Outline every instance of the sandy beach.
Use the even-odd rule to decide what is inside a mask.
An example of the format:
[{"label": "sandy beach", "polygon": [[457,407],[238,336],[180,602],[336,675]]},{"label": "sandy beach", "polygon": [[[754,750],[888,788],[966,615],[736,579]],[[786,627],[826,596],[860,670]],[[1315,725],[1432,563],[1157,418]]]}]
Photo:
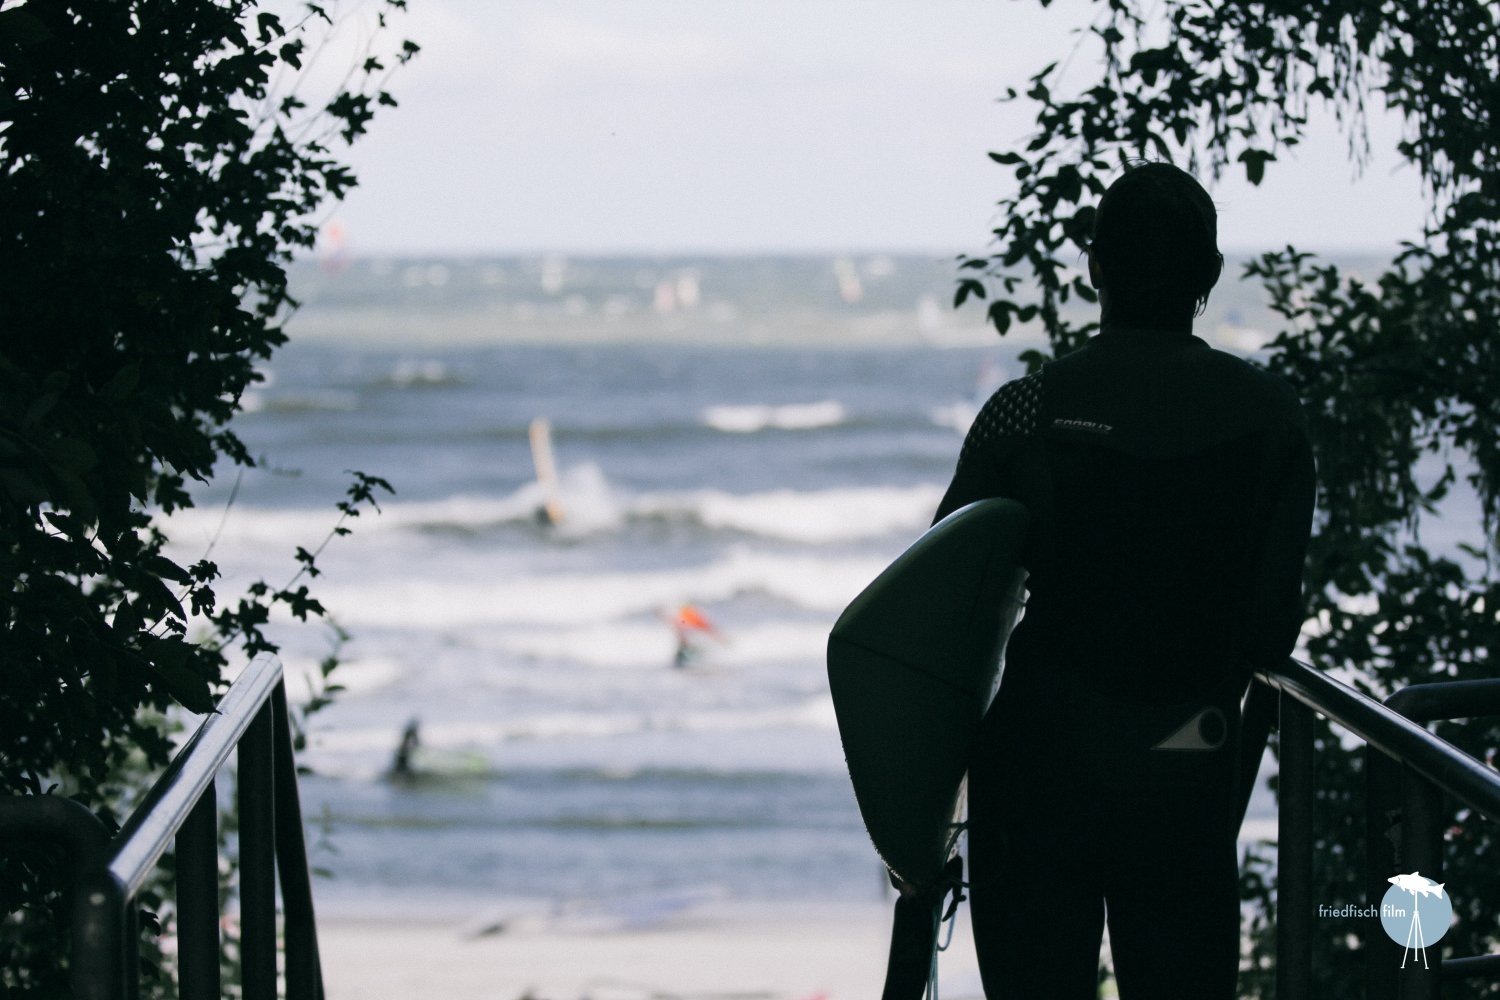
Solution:
[{"label": "sandy beach", "polygon": [[[535,918],[506,921],[500,930],[480,920],[339,915],[320,919],[320,941],[328,1000],[384,1000],[398,998],[461,1000],[822,1000],[867,1000],[881,993],[890,916],[886,904],[823,904],[715,903],[682,912],[650,926],[625,927],[605,921]],[[941,995],[947,1000],[981,997],[971,938],[962,916],[940,965]]]}]

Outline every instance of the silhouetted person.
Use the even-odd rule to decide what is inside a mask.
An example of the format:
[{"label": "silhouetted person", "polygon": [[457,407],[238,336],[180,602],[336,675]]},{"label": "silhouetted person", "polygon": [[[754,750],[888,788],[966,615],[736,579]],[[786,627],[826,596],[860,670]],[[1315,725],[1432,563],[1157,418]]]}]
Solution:
[{"label": "silhouetted person", "polygon": [[395,779],[411,779],[414,775],[412,759],[415,752],[420,746],[419,721],[412,717],[404,727],[398,746],[393,757],[390,774]]},{"label": "silhouetted person", "polygon": [[1001,687],[983,727],[969,782],[972,919],[986,993],[994,1000],[1094,998],[1105,914],[1121,998],[1233,999],[1240,943],[1237,879],[1237,767],[1241,700],[1254,669],[1282,661],[1293,649],[1302,619],[1300,583],[1314,495],[1312,462],[1297,399],[1284,382],[1193,337],[1192,323],[1222,271],[1213,202],[1193,177],[1165,163],[1131,167],[1108,188],[1099,204],[1088,269],[1100,296],[1102,330],[1081,349],[997,390],[972,425],[938,517],[983,497],[1019,499],[1033,514],[1025,557],[1029,603],[1008,645]]}]

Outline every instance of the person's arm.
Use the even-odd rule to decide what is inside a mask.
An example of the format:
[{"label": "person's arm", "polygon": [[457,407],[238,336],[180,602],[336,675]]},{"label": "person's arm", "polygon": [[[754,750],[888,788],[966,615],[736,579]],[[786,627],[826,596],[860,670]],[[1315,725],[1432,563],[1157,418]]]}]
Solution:
[{"label": "person's arm", "polygon": [[[1302,591],[1302,579],[1316,493],[1314,459],[1305,433],[1300,425],[1288,425],[1283,432],[1274,477],[1268,514],[1255,567],[1245,640],[1245,650],[1252,667],[1275,667],[1293,652],[1305,613]],[[1277,712],[1276,691],[1257,682],[1251,682],[1242,709],[1235,812],[1232,818],[1232,830],[1240,830],[1263,758],[1266,741]]]},{"label": "person's arm", "polygon": [[966,442],[951,482],[933,518],[933,525],[960,508],[981,499],[1002,495],[1002,479],[999,473],[999,465],[991,447],[977,446],[973,448]]},{"label": "person's arm", "polygon": [[1034,434],[1040,400],[1041,374],[1036,373],[1007,383],[995,392],[981,409],[970,428],[962,448],[954,475],[933,519],[933,524],[967,504],[992,497],[1009,495],[1004,468],[1004,456],[1013,441]]},{"label": "person's arm", "polygon": [[1309,442],[1302,426],[1288,425],[1282,435],[1281,446],[1277,450],[1279,460],[1271,471],[1275,482],[1269,495],[1270,503],[1253,579],[1246,640],[1251,661],[1256,667],[1274,666],[1292,654],[1305,616],[1302,582],[1315,501],[1316,486],[1314,462]]}]

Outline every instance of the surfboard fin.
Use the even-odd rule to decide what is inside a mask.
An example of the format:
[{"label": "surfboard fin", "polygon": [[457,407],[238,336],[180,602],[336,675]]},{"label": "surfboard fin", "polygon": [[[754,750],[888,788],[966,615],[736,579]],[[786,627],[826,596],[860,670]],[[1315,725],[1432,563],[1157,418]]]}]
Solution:
[{"label": "surfboard fin", "polygon": [[1154,749],[1169,750],[1200,751],[1219,749],[1225,742],[1228,728],[1222,711],[1215,707],[1207,707],[1196,713],[1184,724],[1165,739],[1155,745]]}]

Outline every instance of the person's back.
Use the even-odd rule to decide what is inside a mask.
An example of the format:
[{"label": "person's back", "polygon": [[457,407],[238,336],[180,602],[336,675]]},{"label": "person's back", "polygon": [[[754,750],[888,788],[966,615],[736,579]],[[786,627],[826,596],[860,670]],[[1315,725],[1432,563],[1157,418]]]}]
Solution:
[{"label": "person's back", "polygon": [[1233,997],[1238,955],[1234,780],[1239,704],[1252,670],[1290,653],[1301,620],[1300,578],[1312,503],[1311,460],[1295,397],[1283,383],[1191,336],[1191,319],[1220,271],[1212,206],[1194,180],[1169,165],[1154,164],[1129,171],[1101,201],[1091,268],[1102,295],[1103,331],[1080,350],[1000,389],[977,418],[937,517],[983,496],[1013,496],[1032,510],[1027,609],[1007,648],[1005,671],[970,781],[970,845],[975,928],[987,990],[992,997],[1092,997],[1106,900],[1116,972],[1124,998],[1158,996]]}]

